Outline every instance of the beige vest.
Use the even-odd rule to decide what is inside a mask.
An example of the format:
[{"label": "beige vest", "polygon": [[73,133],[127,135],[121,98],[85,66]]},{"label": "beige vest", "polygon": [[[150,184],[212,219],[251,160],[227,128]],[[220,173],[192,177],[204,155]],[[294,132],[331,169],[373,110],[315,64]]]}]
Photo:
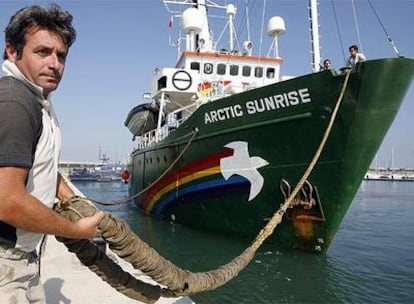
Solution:
[{"label": "beige vest", "polygon": [[[57,189],[58,164],[61,148],[61,135],[59,125],[49,99],[49,95],[47,99],[43,99],[42,88],[32,83],[23,76],[14,63],[7,60],[3,64],[3,70],[7,75],[12,76],[29,84],[38,101],[42,106],[42,122],[43,126],[42,133],[37,144],[33,166],[30,170],[26,187],[28,192],[50,208],[52,208],[55,201]],[[16,247],[21,248],[29,252],[37,247],[44,235],[26,231],[18,228],[16,232],[17,236]],[[40,221],[43,219],[37,219]]]}]

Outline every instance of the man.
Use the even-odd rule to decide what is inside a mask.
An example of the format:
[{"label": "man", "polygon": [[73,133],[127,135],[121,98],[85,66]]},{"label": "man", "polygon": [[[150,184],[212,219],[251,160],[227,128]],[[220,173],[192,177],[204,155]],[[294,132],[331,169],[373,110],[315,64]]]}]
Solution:
[{"label": "man", "polygon": [[91,217],[85,218],[73,223],[51,210],[56,198],[67,199],[74,194],[58,172],[58,162],[61,145],[60,130],[50,100],[51,91],[56,90],[63,74],[67,53],[76,37],[76,32],[72,26],[72,16],[55,4],[45,8],[33,5],[26,7],[16,12],[5,29],[5,46],[3,68],[6,76],[0,79],[0,298],[2,303],[45,303],[43,287],[39,283],[39,277],[36,254],[44,234],[58,235],[63,237],[83,239],[92,238],[96,235],[98,226],[104,215],[101,211]]},{"label": "man", "polygon": [[348,62],[348,66],[353,70],[354,70],[357,63],[360,62],[365,61],[366,59],[366,58],[363,54],[358,52],[358,47],[355,45],[353,45],[349,47],[350,56]]}]

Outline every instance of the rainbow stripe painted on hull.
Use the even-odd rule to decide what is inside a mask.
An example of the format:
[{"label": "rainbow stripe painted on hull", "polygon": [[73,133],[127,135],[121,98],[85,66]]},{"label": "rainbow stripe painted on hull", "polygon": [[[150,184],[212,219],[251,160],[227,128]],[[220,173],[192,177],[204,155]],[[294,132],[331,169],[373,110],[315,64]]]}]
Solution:
[{"label": "rainbow stripe painted on hull", "polygon": [[143,196],[140,204],[145,213],[155,215],[159,215],[169,213],[168,210],[173,210],[175,205],[183,203],[200,202],[200,199],[224,196],[233,193],[249,193],[250,189],[250,184],[248,180],[243,177],[236,175],[226,180],[222,176],[220,168],[220,160],[224,157],[232,156],[234,152],[231,148],[225,150],[189,164],[165,176],[148,190]]}]

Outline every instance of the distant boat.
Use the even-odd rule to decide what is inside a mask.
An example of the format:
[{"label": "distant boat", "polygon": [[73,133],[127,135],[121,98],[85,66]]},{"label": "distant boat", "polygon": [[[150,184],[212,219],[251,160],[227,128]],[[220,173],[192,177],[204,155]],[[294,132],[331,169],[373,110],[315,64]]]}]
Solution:
[{"label": "distant boat", "polygon": [[[392,123],[413,80],[414,59],[404,57],[373,59],[358,63],[352,72],[329,70],[319,71],[319,40],[316,0],[310,0],[312,40],[313,72],[295,77],[280,76],[281,59],[278,53],[278,37],[285,32],[284,20],[278,16],[270,18],[267,29],[273,43],[268,55],[253,56],[253,42],[244,41],[244,50],[237,50],[234,20],[237,10],[233,4],[219,6],[218,1],[198,0],[163,0],[173,17],[180,21],[182,37],[177,40],[180,55],[174,67],[158,68],[154,74],[152,100],[155,108],[159,108],[156,125],[152,120],[153,129],[145,133],[147,119],[137,107],[128,116],[126,124],[139,141],[130,156],[128,167],[130,173],[129,193],[136,196],[135,203],[147,214],[217,233],[254,238],[290,194],[315,156],[324,135],[329,131],[329,138],[315,167],[275,232],[266,242],[277,243],[314,252],[323,252],[328,249],[387,131]],[[223,35],[212,35],[210,18],[216,17],[221,9],[227,19],[225,29],[229,29],[229,38],[223,49],[213,39]],[[342,103],[330,131],[330,119],[340,99]],[[181,6],[175,10],[171,5],[189,5],[184,11]],[[131,126],[137,113],[137,128]],[[241,24],[250,24],[248,20]]]},{"label": "distant boat", "polygon": [[98,181],[103,182],[121,181],[121,175],[124,169],[123,167],[118,164],[114,164],[106,163],[107,164],[102,164],[95,167],[94,170],[96,173],[100,175],[100,177]]},{"label": "distant boat", "polygon": [[92,168],[75,168],[71,169],[68,175],[70,180],[72,181],[105,182],[109,182],[120,181],[122,180],[121,175],[124,169],[122,166],[115,164],[107,164],[103,165],[97,165]]},{"label": "distant boat", "polygon": [[95,182],[100,180],[101,179],[101,175],[97,173],[92,169],[88,168],[74,168],[72,169],[71,169],[68,176],[71,181],[75,181],[77,182],[82,181],[86,181],[90,182],[95,181]]},{"label": "distant boat", "polygon": [[101,163],[86,167],[74,168],[70,169],[68,176],[71,181],[75,181],[102,182],[108,182],[121,181],[122,179],[121,175],[125,168],[121,164],[117,163],[110,163],[109,160],[105,153],[101,153],[101,150],[99,150],[99,159]]},{"label": "distant boat", "polygon": [[383,181],[414,181],[414,171],[410,170],[398,169],[371,169],[365,174],[364,179],[364,180]]}]

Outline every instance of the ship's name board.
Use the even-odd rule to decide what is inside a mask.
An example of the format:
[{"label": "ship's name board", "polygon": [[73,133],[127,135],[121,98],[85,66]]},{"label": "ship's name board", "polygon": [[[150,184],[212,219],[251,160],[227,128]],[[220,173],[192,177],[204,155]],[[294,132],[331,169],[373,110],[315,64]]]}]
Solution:
[{"label": "ship's name board", "polygon": [[206,124],[222,121],[233,118],[240,117],[244,115],[252,115],[263,112],[283,109],[305,103],[311,102],[311,97],[308,88],[303,88],[298,90],[290,91],[286,93],[264,97],[259,99],[250,100],[242,104],[237,104],[230,106],[221,108],[204,113],[205,123]]}]

